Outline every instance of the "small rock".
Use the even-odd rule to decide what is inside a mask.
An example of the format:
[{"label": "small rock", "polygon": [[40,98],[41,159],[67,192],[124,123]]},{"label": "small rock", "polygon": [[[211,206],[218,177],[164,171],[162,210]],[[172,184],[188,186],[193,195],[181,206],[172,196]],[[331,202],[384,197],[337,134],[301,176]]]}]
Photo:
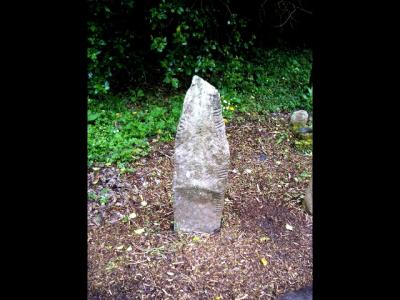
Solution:
[{"label": "small rock", "polygon": [[307,123],[308,119],[308,115],[307,111],[303,110],[298,110],[300,111],[296,111],[291,115],[290,124],[296,126],[305,127]]},{"label": "small rock", "polygon": [[101,226],[104,222],[104,219],[101,213],[98,213],[93,219],[93,221],[97,226]]},{"label": "small rock", "polygon": [[312,131],[312,128],[306,127],[302,127],[298,129],[298,132],[302,134],[312,133],[313,129]]},{"label": "small rock", "polygon": [[286,229],[292,231],[293,230],[293,226],[292,226],[288,224],[286,224],[285,227]]},{"label": "small rock", "polygon": [[312,136],[313,132],[312,128],[306,127],[299,127],[295,132],[297,138],[304,140],[308,140],[312,139]]}]

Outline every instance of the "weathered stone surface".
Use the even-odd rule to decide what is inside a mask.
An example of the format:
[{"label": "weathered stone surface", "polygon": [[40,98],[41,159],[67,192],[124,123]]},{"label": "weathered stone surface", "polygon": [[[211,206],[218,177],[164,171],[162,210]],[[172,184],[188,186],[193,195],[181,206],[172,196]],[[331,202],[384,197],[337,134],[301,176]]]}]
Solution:
[{"label": "weathered stone surface", "polygon": [[224,198],[229,166],[229,147],[225,132],[225,125],[223,120],[219,93],[217,89],[198,76],[194,76],[191,85],[185,97],[182,112],[177,131],[175,145],[175,165],[173,183],[174,211],[174,229],[179,231],[212,233],[220,228]]},{"label": "weathered stone surface", "polygon": [[303,110],[299,110],[292,113],[290,122],[292,126],[293,125],[297,127],[305,127],[307,123],[308,119],[308,115],[307,111]]},{"label": "weathered stone surface", "polygon": [[311,180],[305,194],[304,203],[306,209],[312,216],[313,212],[313,203],[312,186],[312,178]]}]

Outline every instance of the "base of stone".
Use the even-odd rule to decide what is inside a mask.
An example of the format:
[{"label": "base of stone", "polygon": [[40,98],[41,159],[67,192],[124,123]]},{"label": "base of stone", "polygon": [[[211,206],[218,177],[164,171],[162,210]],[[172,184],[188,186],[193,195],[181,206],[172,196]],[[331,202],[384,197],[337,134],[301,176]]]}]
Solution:
[{"label": "base of stone", "polygon": [[189,233],[196,234],[205,234],[203,233],[210,234],[216,234],[220,232],[221,230],[221,223],[219,227],[214,229],[210,229],[209,227],[199,228],[192,228],[186,227],[176,223],[174,223],[173,230],[177,232]]}]

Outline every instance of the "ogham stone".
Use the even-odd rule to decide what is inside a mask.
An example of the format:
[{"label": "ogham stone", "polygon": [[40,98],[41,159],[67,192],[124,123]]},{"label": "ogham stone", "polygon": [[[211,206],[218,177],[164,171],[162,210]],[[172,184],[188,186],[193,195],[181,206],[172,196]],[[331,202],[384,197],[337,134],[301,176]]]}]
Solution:
[{"label": "ogham stone", "polygon": [[190,87],[185,96],[182,113],[179,122],[176,135],[174,156],[175,164],[173,179],[174,228],[178,231],[212,233],[220,228],[224,201],[224,195],[227,182],[230,155],[228,142],[226,137],[219,93],[217,89],[198,76],[194,76]]}]

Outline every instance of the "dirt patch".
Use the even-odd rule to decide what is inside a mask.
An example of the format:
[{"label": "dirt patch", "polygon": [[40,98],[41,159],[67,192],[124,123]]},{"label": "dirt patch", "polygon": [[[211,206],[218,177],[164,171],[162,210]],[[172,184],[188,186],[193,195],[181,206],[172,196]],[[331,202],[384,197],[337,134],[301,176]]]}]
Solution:
[{"label": "dirt patch", "polygon": [[221,231],[214,235],[197,235],[178,233],[171,231],[173,222],[172,199],[173,143],[153,143],[151,154],[132,165],[136,172],[121,175],[117,168],[101,167],[89,171],[88,179],[89,189],[88,217],[89,221],[88,238],[88,299],[274,299],[285,292],[300,288],[312,282],[312,217],[304,212],[301,201],[310,178],[312,157],[295,151],[292,145],[292,137],[288,129],[289,114],[274,114],[263,120],[256,119],[228,124],[227,132],[231,153],[231,165],[225,202]]}]

